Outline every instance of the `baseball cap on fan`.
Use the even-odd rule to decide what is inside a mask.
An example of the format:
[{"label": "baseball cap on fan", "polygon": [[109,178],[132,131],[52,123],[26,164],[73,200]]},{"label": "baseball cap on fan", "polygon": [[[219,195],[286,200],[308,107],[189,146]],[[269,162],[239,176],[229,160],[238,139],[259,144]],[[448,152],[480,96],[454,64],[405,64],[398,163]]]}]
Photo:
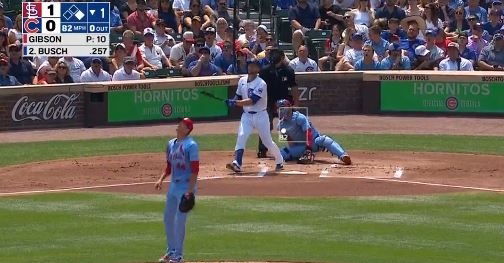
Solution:
[{"label": "baseball cap on fan", "polygon": [[185,33],[184,31],[183,38],[186,42],[192,43],[196,42],[194,40],[194,35],[192,31],[186,31]]},{"label": "baseball cap on fan", "polygon": [[421,45],[420,45],[415,48],[415,55],[420,56],[425,56],[431,52],[425,47],[427,46]]}]

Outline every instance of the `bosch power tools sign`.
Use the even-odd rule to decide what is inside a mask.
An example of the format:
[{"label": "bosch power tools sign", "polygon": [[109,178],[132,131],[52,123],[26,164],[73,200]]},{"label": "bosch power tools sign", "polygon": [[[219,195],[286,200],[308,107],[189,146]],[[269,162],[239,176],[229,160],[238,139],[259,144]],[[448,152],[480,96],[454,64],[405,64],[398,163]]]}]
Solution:
[{"label": "bosch power tools sign", "polygon": [[421,81],[381,81],[381,111],[424,112],[453,112],[476,113],[504,113],[504,89],[501,83],[469,82],[443,82]]}]

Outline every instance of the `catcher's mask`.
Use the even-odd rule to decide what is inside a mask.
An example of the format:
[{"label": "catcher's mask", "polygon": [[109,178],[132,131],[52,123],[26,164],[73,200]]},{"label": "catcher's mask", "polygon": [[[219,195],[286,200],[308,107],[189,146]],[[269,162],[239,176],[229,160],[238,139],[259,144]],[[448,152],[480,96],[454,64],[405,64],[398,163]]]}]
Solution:
[{"label": "catcher's mask", "polygon": [[276,106],[279,112],[278,111],[279,117],[280,120],[284,119],[289,120],[292,116],[292,106],[290,102],[289,101],[285,99],[282,99],[277,101]]}]

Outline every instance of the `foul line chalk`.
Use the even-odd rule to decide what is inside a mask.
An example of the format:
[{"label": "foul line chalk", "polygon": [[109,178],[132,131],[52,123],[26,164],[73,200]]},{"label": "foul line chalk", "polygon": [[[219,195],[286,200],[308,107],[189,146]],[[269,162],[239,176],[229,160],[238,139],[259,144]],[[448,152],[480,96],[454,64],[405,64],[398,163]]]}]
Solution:
[{"label": "foul line chalk", "polygon": [[[139,182],[137,183],[128,183],[116,184],[104,185],[90,186],[80,187],[66,188],[54,189],[44,190],[24,191],[16,192],[0,193],[0,197],[5,196],[10,196],[30,194],[45,193],[65,192],[70,191],[81,190],[94,189],[107,188],[125,186],[145,185],[148,184],[154,184],[157,182]],[[228,178],[229,177],[220,176],[216,177],[199,178],[198,181],[218,179]]]},{"label": "foul line chalk", "polygon": [[475,190],[493,192],[500,192],[504,193],[504,189],[496,189],[479,187],[467,186],[456,185],[436,183],[432,183],[416,181],[409,181],[393,179],[383,178],[364,177],[356,176],[321,176],[319,177],[332,178],[357,179],[370,180],[377,181],[392,182],[399,183],[412,184],[432,186],[452,188],[466,189],[471,190]]}]

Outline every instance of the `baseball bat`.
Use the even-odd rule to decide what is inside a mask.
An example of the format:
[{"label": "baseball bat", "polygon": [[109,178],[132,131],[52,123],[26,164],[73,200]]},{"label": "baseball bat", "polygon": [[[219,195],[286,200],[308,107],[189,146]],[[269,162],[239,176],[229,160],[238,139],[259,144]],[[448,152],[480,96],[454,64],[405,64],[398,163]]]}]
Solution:
[{"label": "baseball bat", "polygon": [[226,100],[227,99],[223,99],[218,97],[211,93],[204,91],[200,91],[200,95],[201,94],[208,97],[222,102]]}]

